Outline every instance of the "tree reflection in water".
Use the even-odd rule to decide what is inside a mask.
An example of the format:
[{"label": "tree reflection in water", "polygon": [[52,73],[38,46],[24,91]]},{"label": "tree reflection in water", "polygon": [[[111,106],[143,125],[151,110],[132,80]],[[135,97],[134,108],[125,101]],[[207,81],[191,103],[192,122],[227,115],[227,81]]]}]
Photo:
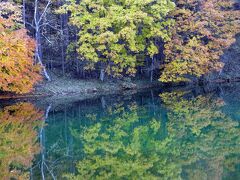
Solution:
[{"label": "tree reflection in water", "polygon": [[30,103],[17,103],[17,104],[0,108],[0,169],[1,179],[28,179],[30,174],[28,170],[32,163],[35,154],[39,153],[39,146],[37,142],[37,128],[41,123],[43,113],[36,108]]},{"label": "tree reflection in water", "polygon": [[[158,116],[151,116],[148,109],[134,103],[124,106],[120,104],[109,107],[106,114],[98,120],[96,114],[89,114],[85,116],[92,122],[96,122],[86,126],[82,126],[79,128],[71,127],[71,132],[73,136],[81,142],[83,146],[82,151],[83,157],[77,164],[77,173],[64,175],[69,179],[122,179],[126,178],[133,179],[156,179],[160,178],[165,179],[219,179],[224,178],[229,172],[237,172],[236,165],[240,163],[240,139],[239,122],[235,121],[223,113],[221,109],[224,104],[224,100],[209,95],[192,98],[188,97],[186,92],[160,93],[165,109],[158,109],[163,113],[166,111],[167,120],[166,129],[162,130],[164,120],[162,115]],[[239,172],[235,175],[239,178]]]},{"label": "tree reflection in water", "polygon": [[88,100],[67,104],[52,109],[47,120],[47,126],[41,129],[40,137],[41,151],[33,166],[33,179],[94,179],[197,179],[240,179],[240,138],[239,121],[234,119],[236,111],[231,111],[231,116],[225,112],[225,107],[231,107],[215,94],[207,94],[194,96],[189,92],[177,91],[161,93],[160,96],[154,96],[153,90],[151,93],[145,93],[132,96],[101,98],[100,99]]}]

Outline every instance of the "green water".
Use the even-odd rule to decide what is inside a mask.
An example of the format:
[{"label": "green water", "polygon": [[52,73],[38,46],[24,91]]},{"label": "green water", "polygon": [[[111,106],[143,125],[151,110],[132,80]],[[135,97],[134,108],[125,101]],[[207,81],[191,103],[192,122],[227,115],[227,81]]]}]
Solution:
[{"label": "green water", "polygon": [[[35,119],[40,114],[48,119],[36,120],[29,127],[29,121],[23,121],[16,124],[15,119],[11,124],[3,122],[0,128],[1,139],[7,142],[0,144],[0,156],[1,160],[0,171],[5,173],[7,177],[21,177],[33,179],[130,179],[167,179],[212,180],[216,179],[236,180],[240,179],[240,94],[235,87],[218,87],[214,88],[201,88],[185,90],[169,90],[165,92],[155,89],[131,95],[112,95],[81,101],[75,100],[50,104],[41,109],[30,107],[25,111],[26,102],[2,106],[0,114],[0,118],[12,117],[19,119]],[[29,148],[26,144],[36,147],[36,152]],[[24,147],[20,145],[30,136]],[[18,143],[20,144],[12,148],[6,148],[6,146],[13,146]],[[10,135],[11,127],[14,131]],[[28,131],[32,127],[34,131]],[[8,153],[12,153],[11,157]]]}]

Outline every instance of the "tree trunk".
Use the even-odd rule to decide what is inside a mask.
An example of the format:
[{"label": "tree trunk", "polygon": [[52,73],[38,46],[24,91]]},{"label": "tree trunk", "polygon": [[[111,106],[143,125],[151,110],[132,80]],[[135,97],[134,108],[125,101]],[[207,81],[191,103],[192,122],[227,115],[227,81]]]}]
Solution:
[{"label": "tree trunk", "polygon": [[101,67],[100,74],[100,80],[103,81],[104,81],[105,73],[105,71],[103,67]]},{"label": "tree trunk", "polygon": [[153,82],[154,68],[154,57],[152,57],[151,60],[152,60],[151,65],[151,70],[150,77],[150,81]]},{"label": "tree trunk", "polygon": [[35,58],[36,62],[37,62],[41,65],[43,73],[43,74],[48,81],[51,81],[51,79],[47,72],[47,71],[44,65],[43,66],[42,57],[43,57],[42,54],[42,46],[41,42],[40,25],[39,13],[38,6],[38,0],[35,0],[35,5],[34,16],[35,32],[36,43]]},{"label": "tree trunk", "polygon": [[[65,73],[65,51],[64,53],[65,49],[64,51],[65,47],[65,44],[64,39],[65,41],[64,32],[64,16],[62,13],[60,16],[61,32],[61,56],[62,72],[64,77]],[[60,4],[62,4],[61,1]]]},{"label": "tree trunk", "polygon": [[103,109],[107,108],[106,107],[106,101],[104,97],[102,95],[101,100],[101,104]]},{"label": "tree trunk", "polygon": [[23,0],[22,5],[22,15],[24,27],[26,27],[26,4],[25,0]]}]

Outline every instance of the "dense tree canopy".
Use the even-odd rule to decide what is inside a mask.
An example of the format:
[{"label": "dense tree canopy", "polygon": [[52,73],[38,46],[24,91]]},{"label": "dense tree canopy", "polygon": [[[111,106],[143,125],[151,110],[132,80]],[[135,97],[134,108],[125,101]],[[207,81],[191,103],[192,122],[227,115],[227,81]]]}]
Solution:
[{"label": "dense tree canopy", "polygon": [[34,65],[33,60],[34,50],[35,44],[34,40],[30,38],[27,34],[27,30],[19,27],[22,26],[18,23],[21,21],[21,15],[19,18],[19,13],[20,9],[10,3],[4,3],[3,1],[0,5],[0,78],[0,91],[6,91],[20,93],[26,93],[31,91],[33,87],[40,79],[39,71],[40,69],[39,65]]},{"label": "dense tree canopy", "polygon": [[234,9],[234,5],[235,1],[231,0],[208,0],[204,1],[194,0],[180,0],[176,2],[177,8],[172,12],[172,16],[175,20],[175,26],[171,29],[172,35],[172,40],[167,42],[165,45],[166,65],[160,80],[164,82],[170,82],[189,81],[191,77],[201,77],[201,76],[214,71],[221,71],[223,65],[220,61],[220,57],[225,49],[229,47],[235,40],[235,35],[240,32],[240,11]]},{"label": "dense tree canopy", "polygon": [[171,19],[166,18],[169,12],[173,10],[175,5],[171,0],[160,0],[156,1],[152,0],[142,1],[136,0],[124,1],[126,0],[118,1],[111,0],[109,1],[104,1],[96,0],[92,1],[84,0],[79,3],[75,0],[70,0],[66,5],[62,7],[62,10],[66,9],[71,12],[70,22],[79,28],[79,37],[77,51],[80,55],[80,59],[89,61],[88,68],[94,68],[94,63],[101,62],[104,69],[110,74],[119,75],[125,72],[128,74],[135,74],[138,61],[146,56],[151,57],[159,53],[157,43],[159,41],[168,41],[170,38],[170,33],[168,30],[173,23]]},{"label": "dense tree canopy", "polygon": [[[0,91],[7,91],[19,93],[26,93],[31,91],[40,78],[39,74],[41,65],[41,70],[46,79],[51,80],[47,70],[59,72],[60,68],[64,76],[67,72],[81,78],[94,77],[103,80],[106,72],[109,78],[115,77],[120,78],[131,75],[136,75],[140,77],[150,77],[151,81],[158,78],[163,82],[172,82],[191,81],[202,77],[213,72],[221,74],[223,65],[220,59],[226,49],[234,43],[236,34],[240,32],[240,19],[239,2],[232,0],[208,0],[204,1],[194,0],[123,0],[119,1],[111,0],[104,1],[100,0],[79,0],[34,0],[12,1],[3,0],[0,4],[0,76]],[[36,38],[36,44],[31,37]],[[34,55],[36,61],[32,62]]]}]

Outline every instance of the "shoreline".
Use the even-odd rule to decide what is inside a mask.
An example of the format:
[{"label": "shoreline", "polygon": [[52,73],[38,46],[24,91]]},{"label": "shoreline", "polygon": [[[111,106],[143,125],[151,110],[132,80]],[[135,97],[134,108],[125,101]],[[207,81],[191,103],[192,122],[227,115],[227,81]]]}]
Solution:
[{"label": "shoreline", "polygon": [[[82,82],[78,83],[81,87],[77,92],[73,92],[71,88],[67,89],[72,91],[61,92],[62,88],[66,89],[66,86],[60,86],[59,81],[54,83],[54,86],[50,85],[54,82],[43,82],[39,84],[35,91],[31,94],[17,95],[10,94],[2,96],[0,94],[0,105],[3,106],[24,102],[29,102],[33,104],[40,109],[44,111],[48,108],[60,110],[67,105],[76,102],[87,102],[96,99],[105,101],[105,99],[114,98],[122,98],[131,97],[135,94],[149,91],[151,95],[158,93],[165,92],[170,92],[177,89],[181,91],[191,91],[194,89],[195,94],[201,93],[222,91],[222,89],[235,89],[236,91],[240,91],[240,83],[238,82],[210,83],[203,85],[191,84],[187,84],[169,85],[163,84],[157,81],[150,83],[150,81],[143,80],[131,81],[131,88],[122,87],[121,83],[127,83],[124,81],[110,82],[100,82],[96,80],[91,80],[92,86],[87,85],[85,86],[81,83],[86,83],[86,80],[80,80]],[[55,87],[55,91],[60,92],[55,94],[47,89]],[[99,88],[100,86],[104,86],[104,88]],[[99,89],[95,90],[97,86]],[[88,83],[91,82],[87,79]],[[67,83],[72,83],[71,81]],[[133,87],[134,82],[135,86]]]},{"label": "shoreline", "polygon": [[35,88],[33,92],[26,94],[18,94],[6,93],[0,94],[0,100],[15,99],[35,99],[52,97],[61,98],[72,96],[90,97],[91,96],[93,97],[97,95],[105,95],[118,93],[130,91],[137,91],[146,89],[151,88],[160,88],[164,85],[158,81],[151,82],[147,79],[141,80],[115,80],[104,82],[98,81],[100,80],[90,79],[86,80],[66,78],[56,78],[50,82],[44,81],[38,84]]},{"label": "shoreline", "polygon": [[110,80],[103,82],[99,80],[95,79],[77,79],[70,77],[54,77],[53,81],[47,82],[49,81],[43,81],[36,86],[33,92],[26,94],[18,94],[6,93],[0,94],[0,100],[21,99],[33,99],[48,98],[63,99],[69,97],[80,97],[81,99],[85,99],[101,95],[115,94],[122,93],[126,93],[130,91],[136,91],[147,90],[150,88],[161,88],[166,89],[171,88],[182,87],[186,86],[187,87],[206,86],[215,84],[216,85],[238,83],[240,79],[233,79],[229,81],[222,79],[214,79],[213,81],[209,81],[202,84],[201,85],[192,83],[186,84],[187,83],[171,84],[172,85],[162,83],[157,80],[150,82],[149,79],[136,79],[132,80],[127,78],[123,80]]}]

